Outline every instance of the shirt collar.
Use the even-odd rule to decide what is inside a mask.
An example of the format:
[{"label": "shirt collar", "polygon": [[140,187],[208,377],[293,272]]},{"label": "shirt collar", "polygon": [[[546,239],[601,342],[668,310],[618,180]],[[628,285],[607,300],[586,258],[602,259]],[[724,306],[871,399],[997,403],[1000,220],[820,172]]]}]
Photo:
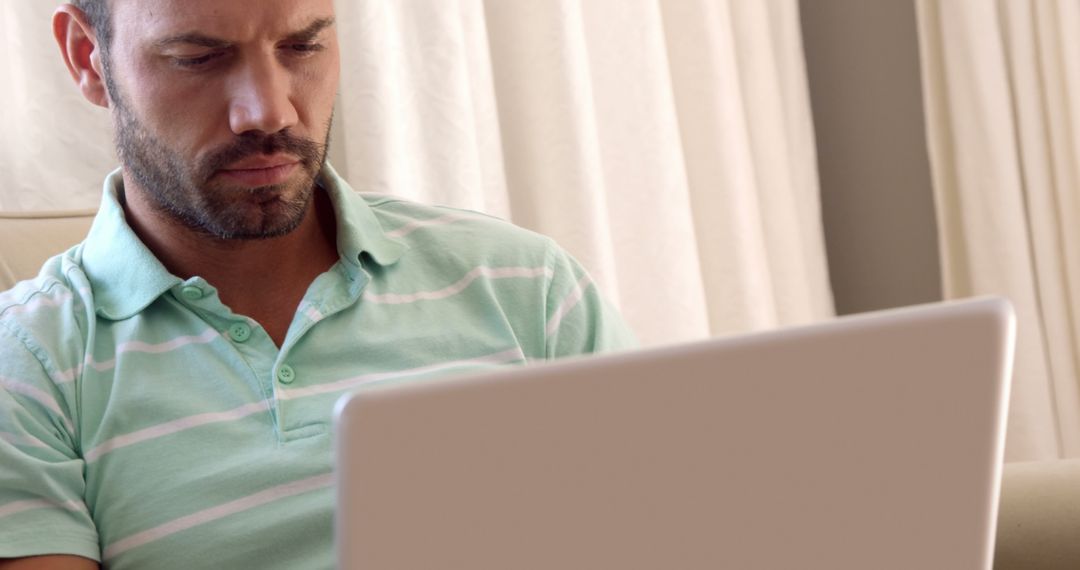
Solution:
[{"label": "shirt collar", "polygon": [[319,177],[318,182],[327,193],[334,205],[337,227],[338,252],[344,262],[356,268],[360,267],[362,254],[366,253],[380,265],[387,266],[395,263],[410,249],[402,242],[386,236],[384,229],[366,200],[354,191],[336,172],[328,162]]},{"label": "shirt collar", "polygon": [[[169,290],[182,284],[182,280],[169,272],[137,236],[127,223],[121,203],[123,192],[122,172],[119,168],[105,179],[101,205],[83,246],[82,265],[93,290],[97,314],[111,320],[123,320],[136,315]],[[390,265],[397,262],[409,248],[405,244],[387,237],[372,208],[326,163],[317,181],[327,193],[334,207],[339,255],[350,271],[360,271],[364,252],[379,265]]]}]

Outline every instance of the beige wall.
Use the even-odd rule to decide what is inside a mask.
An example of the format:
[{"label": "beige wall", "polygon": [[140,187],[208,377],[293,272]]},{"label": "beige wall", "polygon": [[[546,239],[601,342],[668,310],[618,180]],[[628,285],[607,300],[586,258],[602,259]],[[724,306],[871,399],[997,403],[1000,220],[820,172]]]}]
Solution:
[{"label": "beige wall", "polygon": [[831,278],[838,311],[842,314],[935,301],[941,298],[940,275],[934,207],[924,129],[914,0],[801,0],[802,21],[821,177],[823,213]]}]

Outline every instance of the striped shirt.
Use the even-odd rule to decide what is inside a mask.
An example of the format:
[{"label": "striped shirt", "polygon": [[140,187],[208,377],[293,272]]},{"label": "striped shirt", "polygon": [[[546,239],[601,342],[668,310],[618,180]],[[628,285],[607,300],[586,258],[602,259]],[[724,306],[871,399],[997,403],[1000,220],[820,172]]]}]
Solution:
[{"label": "striped shirt", "polygon": [[48,261],[38,277],[0,295],[0,558],[48,554],[73,554],[103,561],[108,568],[332,568],[331,410],[339,396],[365,383],[403,381],[631,346],[634,340],[617,314],[606,305],[582,268],[551,240],[481,214],[354,192],[327,166],[320,181],[335,206],[340,261],[311,284],[279,349],[258,323],[223,306],[213,285],[199,277],[183,280],[169,273],[126,224],[119,198],[124,190],[119,172],[108,177],[101,209],[85,242]]}]

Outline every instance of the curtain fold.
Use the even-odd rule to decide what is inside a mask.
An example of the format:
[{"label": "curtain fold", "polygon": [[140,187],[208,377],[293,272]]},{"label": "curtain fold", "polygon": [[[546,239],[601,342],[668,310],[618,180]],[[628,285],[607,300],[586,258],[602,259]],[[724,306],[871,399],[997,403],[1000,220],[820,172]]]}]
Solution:
[{"label": "curtain fold", "polygon": [[944,291],[949,299],[982,294],[1005,294],[1017,306],[1018,340],[1005,458],[1012,461],[1080,456],[1080,329],[1080,135],[1076,106],[1080,98],[1080,6],[1070,0],[1014,0],[991,2],[919,0],[918,7],[929,142],[942,244]]},{"label": "curtain fold", "polygon": [[360,188],[486,211],[556,238],[588,267],[609,298],[617,302],[645,344],[659,344],[821,320],[834,314],[824,249],[813,133],[796,0],[553,0],[515,3],[492,0],[414,0],[410,2],[339,2],[344,28],[346,80],[341,112],[346,175]]},{"label": "curtain fold", "polygon": [[92,106],[83,99],[68,73],[52,35],[51,16],[58,4],[49,2],[14,2],[0,4],[0,29],[5,47],[0,56],[0,75],[5,83],[0,92],[0,118],[4,127],[0,140],[0,172],[4,178],[0,191],[0,210],[9,211],[86,209],[98,206],[103,178],[114,168],[116,160],[110,133],[111,123],[107,111]]},{"label": "curtain fold", "polygon": [[[553,237],[584,263],[647,346],[821,320],[833,315],[822,233],[814,144],[796,0],[552,0],[509,2],[502,0],[338,0],[337,5],[343,62],[331,160],[356,189],[487,212]],[[48,29],[50,3],[6,3],[0,9],[5,29],[17,28],[16,45],[0,63],[22,89],[0,94],[0,107],[10,110],[27,130],[16,145],[9,139],[0,156],[11,184],[0,189],[0,209],[27,210],[94,206],[100,181],[115,162],[107,134],[108,116],[82,101],[60,63]],[[30,104],[49,94],[46,108]],[[70,193],[78,184],[90,192]]]}]

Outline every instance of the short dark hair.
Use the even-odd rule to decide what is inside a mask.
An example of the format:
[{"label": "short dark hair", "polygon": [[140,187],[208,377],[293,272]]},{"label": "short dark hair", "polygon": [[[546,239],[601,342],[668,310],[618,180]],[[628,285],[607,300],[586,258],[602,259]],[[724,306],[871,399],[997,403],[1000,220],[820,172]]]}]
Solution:
[{"label": "short dark hair", "polygon": [[112,37],[111,12],[110,14],[109,0],[70,0],[72,4],[84,12],[88,18],[90,26],[92,27],[103,50],[107,53]]}]

